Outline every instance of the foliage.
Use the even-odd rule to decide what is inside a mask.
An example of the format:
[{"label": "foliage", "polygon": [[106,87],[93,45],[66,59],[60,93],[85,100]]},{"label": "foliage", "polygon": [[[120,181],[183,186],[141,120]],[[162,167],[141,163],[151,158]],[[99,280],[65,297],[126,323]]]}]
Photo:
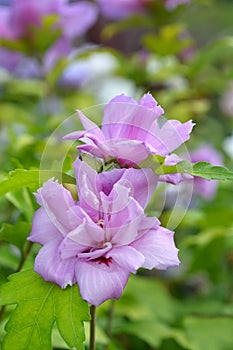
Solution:
[{"label": "foliage", "polygon": [[[207,143],[220,153],[223,160],[221,165],[206,159],[198,161],[186,160],[173,165],[166,165],[162,156],[149,156],[139,167],[150,167],[159,175],[182,173],[206,180],[205,187],[212,182],[218,184],[212,200],[194,192],[187,206],[182,208],[184,188],[177,186],[181,202],[176,203],[176,194],[174,185],[160,185],[147,210],[159,213],[159,219],[164,226],[168,225],[171,214],[183,218],[174,229],[181,262],[180,267],[164,272],[140,270],[137,276],[131,276],[121,299],[113,302],[108,301],[99,307],[97,313],[97,349],[184,350],[228,350],[233,348],[232,330],[233,322],[233,297],[232,293],[233,243],[233,152],[229,142],[233,130],[232,91],[233,72],[232,68],[233,40],[233,31],[231,14],[233,9],[231,1],[209,1],[193,0],[187,5],[180,5],[173,11],[167,11],[162,0],[150,2],[146,10],[123,19],[112,21],[99,12],[99,19],[91,29],[71,43],[71,51],[62,55],[50,66],[47,60],[49,51],[60,38],[64,39],[62,30],[55,27],[59,14],[44,16],[40,27],[33,27],[31,31],[31,41],[20,37],[13,40],[1,38],[0,67],[0,222],[0,340],[1,349],[88,349],[88,338],[90,316],[87,303],[81,299],[77,285],[62,290],[56,285],[45,281],[33,271],[34,260],[39,247],[27,240],[31,228],[32,218],[38,206],[33,195],[43,182],[53,177],[70,190],[75,198],[74,188],[75,180],[71,167],[72,162],[77,153],[72,145],[63,145],[62,137],[66,133],[80,128],[78,118],[68,118],[78,109],[87,111],[93,121],[99,124],[102,105],[114,96],[123,92],[136,98],[149,90],[164,109],[166,119],[177,119],[182,122],[192,119],[196,124],[190,140],[186,143],[185,153],[191,155],[192,151]],[[20,55],[19,61],[12,67],[2,61],[3,49]],[[166,199],[161,200],[164,189]],[[176,152],[182,157],[182,149]]]}]

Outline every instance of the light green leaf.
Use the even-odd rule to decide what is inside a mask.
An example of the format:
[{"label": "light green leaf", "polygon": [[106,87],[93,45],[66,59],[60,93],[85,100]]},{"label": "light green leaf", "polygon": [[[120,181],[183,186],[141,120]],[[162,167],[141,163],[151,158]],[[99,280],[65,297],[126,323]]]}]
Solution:
[{"label": "light green leaf", "polygon": [[37,189],[40,185],[40,181],[42,178],[44,182],[45,181],[53,177],[57,178],[61,182],[74,184],[75,180],[72,176],[57,171],[43,170],[31,170],[17,169],[10,172],[7,178],[1,181],[0,182],[0,196],[2,196],[9,192],[18,190],[24,187],[29,187],[33,189]]},{"label": "light green leaf", "polygon": [[195,350],[228,350],[233,349],[233,339],[232,335],[233,323],[233,319],[229,317],[214,317],[210,318],[206,317],[205,318],[197,317],[193,317],[189,316],[185,321],[185,328],[188,336],[191,341],[195,346]]},{"label": "light green leaf", "polygon": [[80,297],[77,285],[63,289],[55,284],[46,282],[36,273],[31,270],[27,270],[10,276],[9,281],[0,288],[0,305],[5,305],[18,304],[6,325],[6,335],[3,342],[3,350],[10,350],[14,349],[21,350],[51,350],[51,335],[54,322],[56,322],[61,335],[69,347],[81,350],[84,349],[83,342],[85,338],[83,322],[90,320],[88,304]]}]

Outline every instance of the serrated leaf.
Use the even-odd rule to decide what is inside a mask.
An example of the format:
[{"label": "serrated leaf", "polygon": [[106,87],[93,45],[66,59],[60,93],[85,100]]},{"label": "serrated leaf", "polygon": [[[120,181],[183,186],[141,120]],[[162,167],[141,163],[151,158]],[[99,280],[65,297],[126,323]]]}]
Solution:
[{"label": "serrated leaf", "polygon": [[72,176],[57,171],[43,170],[31,170],[17,169],[9,173],[8,177],[0,182],[0,196],[2,196],[9,192],[18,190],[24,187],[28,187],[30,188],[37,189],[40,185],[40,179],[47,180],[53,177],[57,178],[61,182],[69,183],[74,184],[75,180]]},{"label": "serrated leaf", "polygon": [[38,274],[31,270],[27,270],[10,276],[9,282],[1,286],[0,291],[0,305],[5,305],[18,304],[6,325],[6,335],[3,342],[3,350],[10,350],[14,349],[21,350],[51,350],[51,336],[53,325],[56,322],[61,335],[69,347],[77,349],[84,349],[83,343],[85,336],[83,322],[90,320],[88,304],[80,297],[77,285],[63,289],[55,284],[46,282]]},{"label": "serrated leaf", "polygon": [[152,169],[156,174],[160,175],[178,173],[186,173],[194,176],[203,178],[207,180],[233,180],[233,172],[225,167],[212,165],[211,163],[207,162],[203,162],[191,163],[186,160],[180,162],[175,165],[168,166],[164,165],[159,165],[155,158],[154,164],[152,161],[150,165]]},{"label": "serrated leaf", "polygon": [[15,245],[16,246],[22,251],[26,240],[30,232],[31,228],[31,224],[27,222],[18,222],[14,225],[12,225],[5,223],[3,224],[0,230],[0,240],[2,240],[10,243]]}]

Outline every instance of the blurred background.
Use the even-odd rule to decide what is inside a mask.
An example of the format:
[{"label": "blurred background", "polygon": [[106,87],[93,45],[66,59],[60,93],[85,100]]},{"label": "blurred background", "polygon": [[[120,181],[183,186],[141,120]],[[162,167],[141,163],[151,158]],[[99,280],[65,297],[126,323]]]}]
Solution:
[{"label": "blurred background", "polygon": [[[38,188],[39,183],[18,187],[17,175],[25,169],[39,170],[44,159],[43,168],[55,169],[61,160],[63,172],[70,173],[76,152],[74,147],[67,151],[67,144],[60,141],[64,131],[78,130],[79,124],[74,115],[77,108],[85,111],[97,123],[101,121],[101,106],[118,94],[124,93],[138,100],[145,93],[149,91],[163,108],[167,119],[177,119],[183,122],[192,119],[196,124],[190,140],[186,143],[187,150],[193,162],[208,161],[215,165],[223,165],[233,170],[233,0],[98,0],[94,1],[36,0],[1,0],[0,5],[0,192],[0,284],[6,282],[9,275],[24,268],[32,266],[38,247],[28,245],[26,238],[30,232],[32,217],[37,206],[32,192]],[[158,190],[147,209],[148,215],[158,215],[162,225],[174,229],[176,244],[180,251],[181,266],[166,272],[156,271],[139,271],[137,275],[131,277],[121,299],[116,302],[106,302],[98,310],[97,337],[97,349],[184,350],[232,350],[233,345],[233,181],[209,181],[196,178],[194,182],[192,198],[188,208],[174,205],[175,185]],[[53,334],[53,349],[68,349],[55,327]],[[12,309],[1,310],[0,340],[5,336],[4,326]],[[12,188],[7,179],[9,171],[15,178]],[[162,189],[166,195],[162,211],[160,207]],[[181,197],[185,187],[179,186],[178,190]],[[171,223],[171,216],[181,218]]]}]

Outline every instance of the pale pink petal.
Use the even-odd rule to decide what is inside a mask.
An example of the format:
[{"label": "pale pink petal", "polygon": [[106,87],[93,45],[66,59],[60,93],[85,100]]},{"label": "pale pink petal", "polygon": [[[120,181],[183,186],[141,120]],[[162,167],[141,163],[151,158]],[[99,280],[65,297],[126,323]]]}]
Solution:
[{"label": "pale pink petal", "polygon": [[149,269],[157,268],[158,269],[164,270],[170,267],[174,267],[179,265],[178,250],[175,246],[173,237],[174,233],[162,227],[157,227],[159,228],[153,229],[131,244],[134,248],[144,255],[145,259],[143,266],[144,268]]},{"label": "pale pink petal", "polygon": [[34,268],[36,272],[40,274],[46,281],[57,283],[60,287],[64,288],[68,285],[73,285],[76,281],[74,272],[75,270],[75,264],[77,259],[74,258],[62,260],[59,251],[59,246],[61,242],[60,240],[52,240],[41,248],[35,260],[35,264]]},{"label": "pale pink petal", "polygon": [[144,94],[142,98],[139,100],[138,104],[142,106],[143,106],[148,109],[152,109],[154,113],[155,119],[164,113],[164,111],[161,106],[159,106],[157,102],[150,93],[146,93],[148,94]]},{"label": "pale pink petal", "polygon": [[145,259],[144,255],[132,247],[130,246],[122,246],[120,247],[116,247],[111,250],[106,254],[106,258],[113,258],[114,261],[124,269],[133,273],[136,273],[137,269],[143,266]]},{"label": "pale pink petal", "polygon": [[75,203],[70,192],[57,182],[50,179],[38,190],[37,199],[38,203],[43,207],[47,214],[50,220],[57,229],[64,235],[68,233],[71,230],[77,225],[82,222],[82,219],[77,215],[77,211],[72,210],[73,207],[75,207]]},{"label": "pale pink petal", "polygon": [[105,107],[104,109],[104,113],[102,123],[102,130],[107,140],[108,139],[117,138],[118,136],[118,132],[120,132],[120,128],[118,128],[118,123],[127,122],[128,119],[131,114],[136,110],[137,106],[137,102],[133,99],[130,97],[126,96],[123,94],[113,98]]},{"label": "pale pink petal", "polygon": [[133,165],[133,166],[137,165],[143,160],[150,154],[150,152],[148,148],[143,142],[134,140],[113,140],[111,143],[111,151],[110,155],[118,160],[119,163],[122,167],[126,165]]},{"label": "pale pink petal", "polygon": [[32,229],[29,237],[28,240],[43,245],[48,242],[56,238],[60,239],[63,237],[62,236],[59,230],[54,225],[50,220],[44,208],[40,208],[35,212],[32,224]]},{"label": "pale pink petal", "polygon": [[158,177],[152,170],[148,168],[142,169],[136,169],[130,168],[125,171],[119,182],[119,183],[128,187],[131,189],[130,195],[144,208],[146,207],[153,195],[158,181]]},{"label": "pale pink petal", "polygon": [[76,178],[78,185],[78,191],[79,203],[83,210],[85,210],[88,214],[94,221],[98,221],[99,217],[99,210],[100,204],[99,193],[101,189],[98,181],[97,172],[93,169],[85,162],[81,161],[77,158],[73,164]]},{"label": "pale pink petal", "polygon": [[100,140],[104,141],[105,139],[105,138],[101,129],[93,122],[85,116],[82,112],[83,111],[77,110],[80,121],[85,129],[87,131],[95,135]]},{"label": "pale pink petal", "polygon": [[102,228],[98,225],[94,223],[91,224],[90,222],[88,223],[85,219],[84,222],[78,226],[72,231],[67,234],[66,238],[76,243],[76,244],[88,247],[99,247],[100,243],[104,241],[104,232]]},{"label": "pale pink petal", "polygon": [[138,169],[131,168],[127,169],[114,169],[110,171],[100,173],[99,176],[102,187],[103,192],[107,195],[110,193],[115,183],[120,182],[118,183],[124,186],[130,188],[130,194],[144,209],[152,197],[152,196],[157,185],[158,177],[151,169],[147,168],[143,169]]},{"label": "pale pink petal", "polygon": [[151,127],[151,134],[147,135],[146,143],[150,144],[157,150],[158,154],[162,155],[166,155],[171,152],[178,148],[179,146],[190,138],[190,134],[194,125],[191,121],[182,124],[177,120],[169,120],[164,122],[164,124],[160,127],[158,123],[154,123]]},{"label": "pale pink petal", "polygon": [[[87,246],[84,246],[79,244],[75,241],[69,238],[69,236],[66,236],[62,241],[59,247],[59,251],[61,258],[62,259],[77,258],[79,253],[85,251],[87,248]],[[88,247],[88,249],[91,249],[91,247]]]},{"label": "pale pink petal", "polygon": [[130,272],[122,268],[112,260],[100,260],[86,261],[82,259],[77,261],[75,269],[75,274],[82,298],[91,304],[97,306],[104,302],[105,300],[114,298],[119,299],[127,282]]},{"label": "pale pink petal", "polygon": [[101,211],[104,215],[107,227],[114,228],[119,228],[124,227],[130,223],[130,222],[134,222],[140,220],[142,215],[144,215],[143,209],[134,198],[130,196],[130,188],[123,186],[116,182],[111,193],[108,197],[102,192],[100,193],[101,199]]},{"label": "pale pink petal", "polygon": [[83,258],[89,260],[87,261],[95,260],[99,258],[104,258],[102,257],[107,255],[104,255],[112,249],[112,244],[109,242],[105,242],[107,243],[104,243],[103,247],[98,249],[92,249],[88,252],[82,252],[78,254],[78,258],[83,259]]}]

